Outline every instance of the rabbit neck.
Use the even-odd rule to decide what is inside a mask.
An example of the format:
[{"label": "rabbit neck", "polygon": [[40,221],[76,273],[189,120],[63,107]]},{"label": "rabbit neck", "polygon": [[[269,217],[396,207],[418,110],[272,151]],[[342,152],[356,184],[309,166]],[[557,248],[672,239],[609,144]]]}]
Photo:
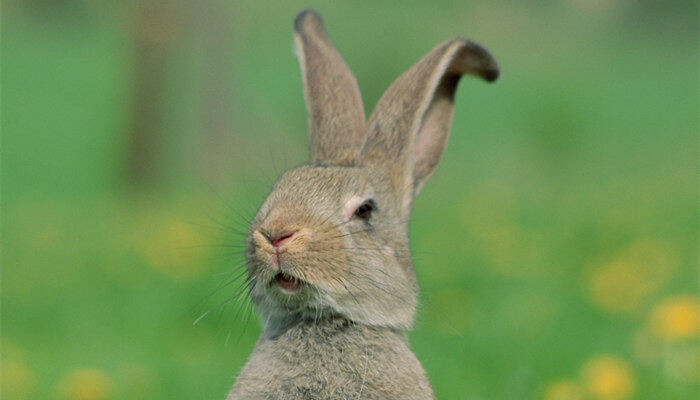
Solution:
[{"label": "rabbit neck", "polygon": [[[307,331],[311,330],[319,334],[318,340],[322,340],[324,334],[333,334],[333,332],[357,329],[369,328],[369,326],[349,319],[346,317],[332,313],[315,315],[301,314],[292,314],[281,317],[269,319],[260,337],[273,340],[289,331],[293,332],[297,330]],[[407,340],[406,332],[392,327],[376,326],[371,327],[378,332],[386,332],[386,334],[397,335]]]},{"label": "rabbit neck", "polygon": [[255,348],[228,398],[233,399],[283,398],[293,399],[357,398],[360,393],[362,399],[404,398],[409,399],[432,399],[432,392],[422,367],[408,347],[405,333],[386,327],[376,327],[358,324],[338,316],[331,316],[318,319],[301,319],[274,330],[266,329],[258,340]]}]

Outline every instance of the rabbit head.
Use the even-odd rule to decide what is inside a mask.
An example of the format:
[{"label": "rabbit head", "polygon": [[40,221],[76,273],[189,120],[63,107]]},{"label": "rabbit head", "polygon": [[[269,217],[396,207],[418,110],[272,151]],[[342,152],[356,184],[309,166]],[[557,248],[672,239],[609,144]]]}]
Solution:
[{"label": "rabbit head", "polygon": [[295,20],[295,37],[308,113],[310,163],[287,172],[280,177],[249,227],[246,248],[251,296],[267,324],[297,318],[315,318],[325,315],[341,315],[357,323],[403,329],[412,325],[417,299],[417,287],[409,250],[408,226],[413,200],[436,168],[446,147],[452,121],[454,96],[460,77],[467,73],[493,82],[499,75],[498,66],[490,54],[478,44],[459,38],[449,40],[437,46],[396,80],[379,100],[371,116],[366,120],[358,87],[354,77],[326,34],[320,17],[312,11],[303,11]]}]

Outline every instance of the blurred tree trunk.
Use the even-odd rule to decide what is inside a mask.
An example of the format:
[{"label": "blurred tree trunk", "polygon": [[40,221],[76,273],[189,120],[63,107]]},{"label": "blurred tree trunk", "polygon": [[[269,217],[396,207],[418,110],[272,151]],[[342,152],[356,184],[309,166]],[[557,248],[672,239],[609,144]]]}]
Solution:
[{"label": "blurred tree trunk", "polygon": [[196,31],[199,37],[201,46],[200,51],[202,62],[200,81],[201,85],[199,104],[199,120],[197,136],[198,144],[198,152],[197,157],[200,170],[208,182],[213,184],[220,183],[225,176],[230,164],[234,125],[232,89],[232,64],[233,14],[229,3],[216,0],[207,0],[199,3]]},{"label": "blurred tree trunk", "polygon": [[136,1],[133,6],[131,39],[133,47],[133,77],[132,122],[128,138],[126,179],[130,186],[144,187],[156,184],[162,172],[160,162],[163,149],[163,134],[162,130],[163,106],[165,87],[165,77],[168,65],[168,61],[175,39],[180,15],[177,2],[165,0]]},{"label": "blurred tree trunk", "polygon": [[[134,8],[132,38],[134,53],[133,79],[134,85],[132,104],[132,125],[128,137],[127,164],[127,182],[134,187],[145,187],[159,184],[163,177],[163,159],[167,137],[163,131],[164,107],[168,83],[165,78],[173,53],[187,50],[186,45],[193,44],[199,72],[198,81],[198,93],[194,93],[197,121],[194,133],[196,167],[209,183],[220,183],[231,162],[230,158],[234,127],[232,91],[232,63],[231,46],[233,34],[232,12],[230,3],[217,0],[205,0],[195,3],[186,3],[180,0],[150,0],[136,2]],[[178,40],[184,36],[189,40]]]}]

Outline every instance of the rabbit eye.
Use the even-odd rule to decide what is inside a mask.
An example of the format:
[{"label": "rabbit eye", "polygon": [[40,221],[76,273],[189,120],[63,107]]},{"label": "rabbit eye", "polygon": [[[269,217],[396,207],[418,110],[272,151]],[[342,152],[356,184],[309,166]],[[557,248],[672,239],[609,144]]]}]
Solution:
[{"label": "rabbit eye", "polygon": [[358,207],[354,213],[355,217],[368,221],[371,216],[371,214],[375,207],[375,203],[373,199],[369,199],[364,202]]}]

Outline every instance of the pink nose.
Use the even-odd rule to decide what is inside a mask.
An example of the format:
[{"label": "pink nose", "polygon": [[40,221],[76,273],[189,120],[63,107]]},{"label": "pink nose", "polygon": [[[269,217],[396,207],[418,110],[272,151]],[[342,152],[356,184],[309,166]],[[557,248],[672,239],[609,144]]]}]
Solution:
[{"label": "pink nose", "polygon": [[291,230],[285,230],[273,235],[268,233],[269,232],[261,231],[261,232],[266,239],[275,247],[279,247],[283,245],[285,241],[291,238],[295,235],[297,231]]}]

